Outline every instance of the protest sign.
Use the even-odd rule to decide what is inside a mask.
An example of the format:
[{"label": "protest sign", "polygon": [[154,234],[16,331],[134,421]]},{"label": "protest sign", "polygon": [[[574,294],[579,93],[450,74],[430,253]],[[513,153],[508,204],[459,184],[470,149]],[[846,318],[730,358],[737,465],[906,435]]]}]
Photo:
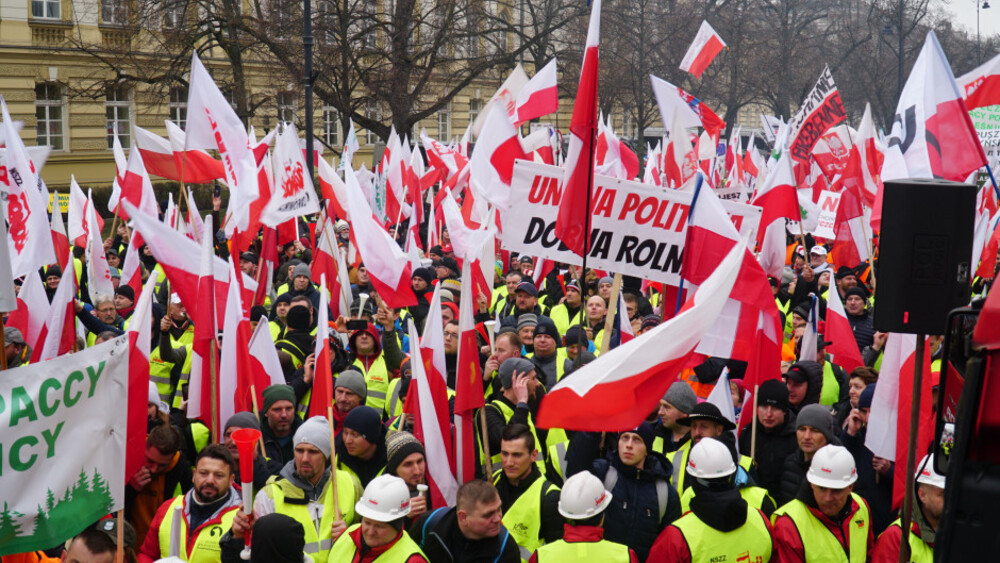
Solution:
[{"label": "protest sign", "polygon": [[825,67],[815,86],[807,96],[798,111],[788,123],[790,135],[789,153],[800,164],[796,165],[808,169],[808,163],[811,151],[824,132],[846,119],[845,111],[838,91],[829,68]]},{"label": "protest sign", "polygon": [[988,158],[994,158],[1000,154],[1000,105],[993,105],[974,109],[969,112],[973,125],[986,153]]},{"label": "protest sign", "polygon": [[[595,175],[592,198],[591,247],[588,257],[588,266],[677,286],[680,281],[679,274],[692,193],[678,190],[663,190],[645,184]],[[515,163],[510,195],[511,205],[504,218],[502,244],[504,248],[533,256],[575,265],[581,264],[583,260],[564,246],[553,233],[562,191],[563,168],[519,160]],[[761,208],[729,201],[722,201],[743,238],[752,237],[760,221]]]},{"label": "protest sign", "polygon": [[817,218],[818,223],[816,229],[812,232],[815,236],[831,240],[836,239],[836,234],[834,230],[837,216],[837,212],[842,194],[838,192],[826,191],[822,191],[819,200],[819,210]]},{"label": "protest sign", "polygon": [[124,464],[129,346],[126,335],[91,348],[43,362],[5,371],[0,379],[0,465],[0,555],[27,552],[51,547],[73,536],[101,517],[122,507],[124,502]]}]

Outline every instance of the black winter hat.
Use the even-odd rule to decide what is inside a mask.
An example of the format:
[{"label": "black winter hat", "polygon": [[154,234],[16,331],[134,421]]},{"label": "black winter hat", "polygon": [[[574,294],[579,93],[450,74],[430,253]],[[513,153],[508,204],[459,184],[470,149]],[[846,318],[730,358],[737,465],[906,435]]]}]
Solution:
[{"label": "black winter hat", "polygon": [[310,313],[308,307],[302,306],[293,306],[288,311],[286,317],[286,324],[289,329],[298,330],[303,330],[308,331],[310,327]]},{"label": "black winter hat", "polygon": [[413,270],[411,278],[422,278],[425,282],[430,283],[437,279],[434,275],[430,269],[422,267]]},{"label": "black winter hat", "polygon": [[787,387],[781,380],[775,379],[770,379],[761,384],[757,393],[757,402],[758,406],[773,406],[787,412],[789,408],[789,395]]}]

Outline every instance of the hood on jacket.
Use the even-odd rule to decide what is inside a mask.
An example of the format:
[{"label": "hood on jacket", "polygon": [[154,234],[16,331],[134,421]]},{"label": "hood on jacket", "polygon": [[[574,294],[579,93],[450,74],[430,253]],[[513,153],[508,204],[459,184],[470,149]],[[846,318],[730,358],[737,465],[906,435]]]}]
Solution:
[{"label": "hood on jacket", "polygon": [[301,478],[295,471],[294,460],[288,462],[282,468],[279,475],[304,492],[305,498],[309,500],[316,500],[320,497],[331,474],[331,468],[328,462],[323,475],[315,486]]},{"label": "hood on jacket", "polygon": [[349,344],[352,352],[358,357],[361,355],[358,351],[356,343],[356,338],[360,333],[364,332],[370,335],[374,339],[375,351],[368,356],[376,357],[381,354],[382,350],[379,331],[372,322],[367,322],[366,328],[352,332],[349,338]]},{"label": "hood on jacket", "polygon": [[796,408],[796,412],[804,406],[819,403],[821,395],[823,382],[823,368],[822,364],[812,361],[800,361],[795,363],[792,367],[798,367],[806,374],[807,380],[807,391],[801,404]]},{"label": "hood on jacket", "polygon": [[740,527],[746,522],[747,512],[747,503],[741,496],[737,488],[733,486],[725,488],[703,488],[697,484],[693,484],[697,489],[694,497],[690,503],[690,508],[700,520],[712,528],[722,532],[730,532]]}]

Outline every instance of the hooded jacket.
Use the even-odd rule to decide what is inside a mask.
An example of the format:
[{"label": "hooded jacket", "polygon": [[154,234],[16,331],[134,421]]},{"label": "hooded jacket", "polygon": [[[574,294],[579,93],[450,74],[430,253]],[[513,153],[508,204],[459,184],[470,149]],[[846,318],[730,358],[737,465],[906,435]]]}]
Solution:
[{"label": "hooded jacket", "polygon": [[[468,539],[462,534],[457,517],[457,508],[445,509],[445,512],[433,526],[427,525],[432,512],[428,512],[418,517],[407,530],[414,542],[421,546],[428,560],[434,563],[476,563],[486,561],[496,561],[500,563],[517,563],[521,560],[517,545],[506,530],[502,528],[499,536],[473,540]],[[506,542],[501,544],[501,539],[506,536]]]},{"label": "hooded jacket", "polygon": [[[796,439],[796,449],[784,460],[778,490],[774,500],[779,507],[792,500],[799,494],[800,489],[805,481],[806,474],[811,464],[811,460],[805,460],[803,451],[799,447]],[[835,445],[842,445],[837,437],[831,437],[828,442]]]},{"label": "hooded jacket", "polygon": [[804,398],[800,404],[790,406],[790,411],[796,414],[806,405],[819,403],[822,391],[823,379],[823,365],[813,361],[799,361],[795,365],[801,367],[807,377],[807,390]]},{"label": "hooded jacket", "polygon": [[[786,411],[786,418],[784,423],[772,429],[766,429],[757,420],[756,447],[754,451],[759,486],[765,488],[771,496],[777,498],[780,486],[785,460],[798,448],[796,434],[796,414]],[[750,456],[751,448],[752,429],[748,423],[744,428],[739,437],[739,448],[742,455]]]}]

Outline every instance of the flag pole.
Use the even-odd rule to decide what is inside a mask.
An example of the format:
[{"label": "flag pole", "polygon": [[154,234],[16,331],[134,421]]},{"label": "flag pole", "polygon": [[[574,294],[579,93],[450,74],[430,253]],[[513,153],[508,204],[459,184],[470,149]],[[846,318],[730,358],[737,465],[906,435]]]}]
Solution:
[{"label": "flag pole", "polygon": [[[590,248],[591,229],[592,201],[591,202],[594,180],[594,165],[597,125],[591,121],[588,125],[589,142],[588,147],[587,174],[587,185],[585,201],[584,234],[584,243],[581,269],[578,277],[578,281],[581,297],[584,295],[587,266],[587,260]],[[582,351],[586,348],[584,343],[586,336],[585,331],[581,330],[579,334],[578,345],[579,351],[574,361],[574,369],[579,369],[582,365],[583,356]],[[585,303],[580,307],[579,316],[579,324],[582,330],[586,322],[586,308]]]},{"label": "flag pole", "polygon": [[[259,409],[256,395],[255,384],[251,383],[250,387],[252,407],[254,415],[260,420],[260,416]],[[263,438],[259,438],[258,443],[259,447],[262,457],[266,458],[266,451],[264,445]]]},{"label": "flag pole", "polygon": [[[211,412],[211,425],[210,434],[212,439],[212,443],[218,443],[220,438],[219,433],[219,415],[217,402],[218,400],[218,379],[217,368],[218,336],[214,335],[210,344],[209,364],[210,372],[210,390]],[[218,332],[217,326],[212,329]]]},{"label": "flag pole", "polygon": [[[910,409],[909,434],[908,439],[906,479],[908,483],[916,471],[916,455],[922,386],[925,339],[925,334],[917,334],[914,361],[913,385]],[[914,487],[905,485],[901,519],[901,528],[903,532],[900,540],[899,563],[905,563],[910,561],[910,548],[908,539],[911,533],[912,511],[914,496]]]},{"label": "flag pole", "polygon": [[1000,189],[995,178],[992,170],[988,162],[987,162],[985,166],[989,176],[995,192],[995,193],[1000,201]]},{"label": "flag pole", "polygon": [[5,350],[6,346],[4,331],[5,326],[3,317],[4,316],[0,315],[0,352],[0,370],[5,370],[8,368],[8,364]]},{"label": "flag pole", "polygon": [[[698,171],[696,178],[694,190],[688,214],[687,228],[690,229],[693,222],[695,207],[700,191],[704,181],[704,177],[702,173]],[[675,316],[679,311],[683,304],[684,279],[682,275],[679,284],[675,312]],[[689,236],[690,232],[688,229],[685,239]]]},{"label": "flag pole", "polygon": [[610,343],[610,337],[614,327],[612,326],[614,318],[618,308],[619,296],[622,283],[622,274],[616,273],[614,277],[612,291],[608,308],[605,319],[600,352],[606,352]]},{"label": "flag pole", "polygon": [[124,563],[125,559],[124,556],[124,509],[118,509],[116,516],[116,546],[115,559],[116,563]]},{"label": "flag pole", "polygon": [[480,434],[483,447],[484,456],[483,461],[484,477],[488,482],[492,482],[492,466],[489,442],[488,429],[485,410],[485,406],[479,409]]},{"label": "flag pole", "polygon": [[327,405],[327,416],[330,433],[331,447],[331,490],[334,502],[335,520],[342,520],[342,515],[339,500],[337,481],[337,456],[335,447],[335,430],[332,405]]}]

